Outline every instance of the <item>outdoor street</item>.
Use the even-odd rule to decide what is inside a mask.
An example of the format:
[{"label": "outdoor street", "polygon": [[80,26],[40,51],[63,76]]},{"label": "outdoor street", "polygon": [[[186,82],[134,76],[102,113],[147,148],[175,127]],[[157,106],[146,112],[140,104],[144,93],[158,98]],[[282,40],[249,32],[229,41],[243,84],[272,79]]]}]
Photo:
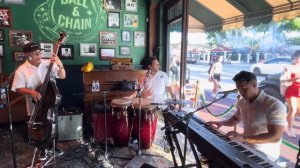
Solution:
[{"label": "outdoor street", "polygon": [[[199,80],[200,86],[204,90],[206,104],[212,101],[214,97],[211,97],[211,92],[214,84],[208,81],[208,75],[207,70],[208,72],[209,67],[208,63],[202,63],[200,64],[188,64],[187,66],[190,70],[190,83],[196,83],[196,80]],[[234,104],[237,98],[237,93],[230,93],[226,98],[219,101],[215,103],[206,110],[202,110],[197,113],[202,119],[207,121],[210,120],[221,120],[227,118],[231,116],[235,110],[234,109],[230,111],[224,115],[218,117],[214,117],[213,115],[208,113],[208,110],[215,115],[219,115],[229,109],[230,106]],[[294,163],[296,162],[296,156],[299,148],[298,145],[299,136],[300,130],[299,132],[300,121],[300,117],[296,117],[295,125],[297,136],[296,138],[291,138],[283,134],[283,141],[281,147],[281,156],[286,159]],[[222,91],[230,90],[235,89],[235,85],[233,79],[234,75],[243,70],[249,71],[250,64],[223,64],[223,71],[221,75],[221,83]],[[265,79],[265,76],[257,76],[258,82],[259,82]],[[225,132],[233,129],[228,127],[221,130]],[[242,129],[242,126],[240,124],[237,129],[239,133]],[[203,104],[201,100],[199,101]]]}]

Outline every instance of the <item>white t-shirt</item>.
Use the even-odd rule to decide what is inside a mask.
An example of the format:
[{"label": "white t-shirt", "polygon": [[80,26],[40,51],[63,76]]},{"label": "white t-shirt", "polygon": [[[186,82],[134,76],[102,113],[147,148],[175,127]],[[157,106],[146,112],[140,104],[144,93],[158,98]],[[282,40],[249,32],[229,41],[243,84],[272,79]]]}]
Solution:
[{"label": "white t-shirt", "polygon": [[215,65],[213,73],[216,74],[220,74],[222,72],[223,66],[221,62],[216,62]]},{"label": "white t-shirt", "polygon": [[154,76],[150,74],[148,80],[149,81],[146,81],[144,89],[146,91],[150,91],[151,95],[152,94],[150,97],[146,97],[151,99],[155,102],[159,102],[160,103],[167,99],[167,92],[166,87],[169,87],[170,85],[170,81],[167,74],[166,73],[162,71],[158,71]]},{"label": "white t-shirt", "polygon": [[[234,115],[237,119],[243,123],[244,127],[244,131],[243,135],[250,136],[259,135],[257,134],[267,133],[267,125],[273,125],[286,126],[286,109],[285,105],[275,98],[266,94],[261,90],[257,98],[251,104],[246,100],[242,98],[237,102],[237,108],[236,106],[237,111],[235,115]],[[280,154],[280,145],[282,140],[281,138],[278,142],[272,143],[258,144],[254,144],[246,143],[251,147],[266,154],[271,160],[277,160]]]},{"label": "white t-shirt", "polygon": [[[12,91],[16,91],[16,89],[21,88],[37,89],[43,82],[44,80],[49,66],[50,60],[42,60],[39,66],[37,67],[32,65],[27,61],[22,64],[16,71],[14,77],[14,78],[11,89]],[[25,95],[26,100],[27,114],[29,116],[31,115],[35,105],[34,104],[30,95]],[[54,76],[58,78],[58,72],[59,68],[57,64],[53,64],[51,76]]]}]

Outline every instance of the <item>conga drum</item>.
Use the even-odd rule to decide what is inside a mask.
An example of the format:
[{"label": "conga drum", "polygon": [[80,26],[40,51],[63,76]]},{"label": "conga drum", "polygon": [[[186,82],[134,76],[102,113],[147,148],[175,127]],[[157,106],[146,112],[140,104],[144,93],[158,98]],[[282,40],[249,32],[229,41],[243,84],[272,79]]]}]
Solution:
[{"label": "conga drum", "polygon": [[[141,137],[140,142],[140,148],[143,149],[149,149],[152,145],[153,142],[155,138],[156,131],[157,119],[158,119],[156,106],[149,105],[151,101],[143,99],[142,98],[141,109],[141,126],[140,133]],[[134,111],[133,124],[132,137],[134,137],[138,138],[139,136],[139,105],[136,100],[135,102],[134,100]],[[148,101],[150,102],[148,103],[144,103]]]},{"label": "conga drum", "polygon": [[132,128],[132,121],[133,111],[132,104],[133,104],[131,100],[122,98],[118,98],[120,99],[116,99],[112,100],[111,104],[112,108],[112,115],[110,125],[111,132],[112,136],[115,146],[119,147],[123,147],[128,146],[131,132]]}]

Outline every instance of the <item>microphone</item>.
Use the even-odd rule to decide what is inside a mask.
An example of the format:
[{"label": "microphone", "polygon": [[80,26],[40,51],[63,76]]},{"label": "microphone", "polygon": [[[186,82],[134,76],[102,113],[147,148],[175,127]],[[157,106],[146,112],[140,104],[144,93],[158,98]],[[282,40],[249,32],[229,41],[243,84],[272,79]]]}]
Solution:
[{"label": "microphone", "polygon": [[219,94],[223,94],[222,95],[226,96],[231,93],[237,93],[238,91],[238,89],[232,89],[234,90],[229,90],[217,93]]}]

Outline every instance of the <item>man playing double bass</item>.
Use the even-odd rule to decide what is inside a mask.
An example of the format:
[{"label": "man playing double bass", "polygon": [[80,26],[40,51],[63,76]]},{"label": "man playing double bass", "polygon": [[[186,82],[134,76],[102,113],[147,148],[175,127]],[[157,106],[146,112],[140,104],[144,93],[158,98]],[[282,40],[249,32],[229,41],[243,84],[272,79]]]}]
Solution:
[{"label": "man playing double bass", "polygon": [[[32,114],[35,107],[35,104],[32,102],[39,102],[42,98],[41,94],[36,90],[39,86],[41,86],[45,79],[50,62],[54,63],[53,64],[51,75],[57,78],[63,79],[67,76],[63,65],[61,61],[54,53],[50,59],[42,59],[42,54],[41,50],[37,44],[33,43],[24,44],[23,51],[25,54],[27,59],[15,72],[14,78],[11,90],[19,93],[24,95],[26,99],[27,114],[29,118]],[[40,160],[45,160],[47,156],[46,154],[46,150],[41,149],[39,157]],[[62,150],[56,147],[55,150],[57,155],[61,155],[63,154]],[[53,150],[48,150],[51,151]]]}]

